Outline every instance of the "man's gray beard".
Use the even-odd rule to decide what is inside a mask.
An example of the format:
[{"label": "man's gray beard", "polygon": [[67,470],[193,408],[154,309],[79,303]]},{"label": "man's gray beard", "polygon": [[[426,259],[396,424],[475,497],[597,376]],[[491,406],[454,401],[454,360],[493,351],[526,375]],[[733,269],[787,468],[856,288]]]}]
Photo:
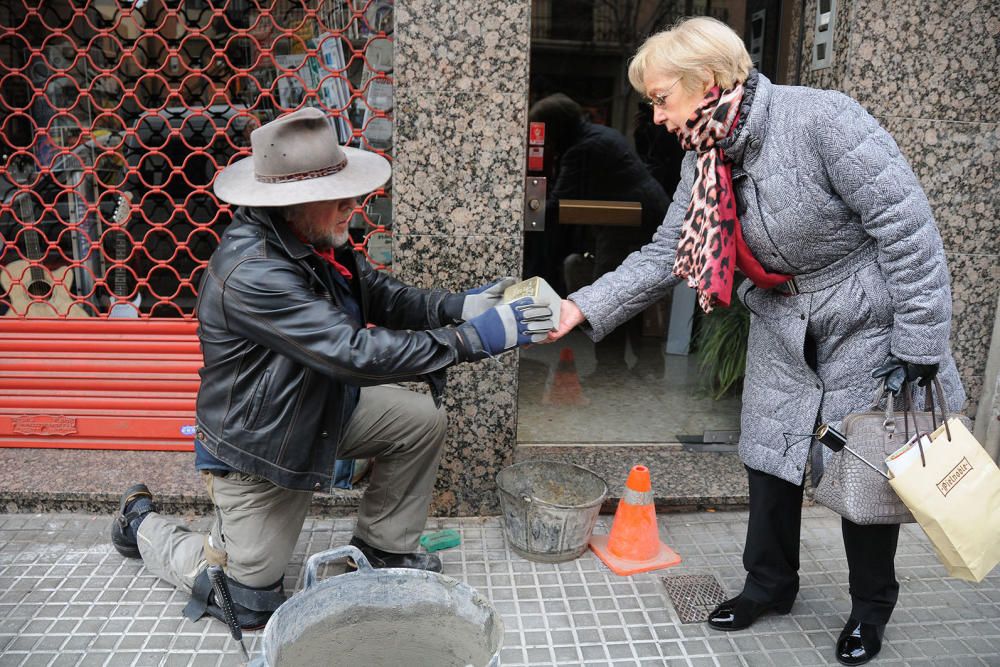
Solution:
[{"label": "man's gray beard", "polygon": [[343,233],[335,234],[334,239],[335,247],[342,247],[347,245],[350,241],[350,236],[349,231],[345,230]]},{"label": "man's gray beard", "polygon": [[299,233],[304,238],[319,251],[325,251],[332,248],[336,249],[346,245],[350,238],[348,230],[338,233],[333,233],[325,231],[319,231],[307,225],[300,222],[292,222]]},{"label": "man's gray beard", "polygon": [[349,238],[349,234],[346,232],[342,233],[325,235],[311,242],[316,250],[323,252],[332,249],[338,249],[347,245]]}]

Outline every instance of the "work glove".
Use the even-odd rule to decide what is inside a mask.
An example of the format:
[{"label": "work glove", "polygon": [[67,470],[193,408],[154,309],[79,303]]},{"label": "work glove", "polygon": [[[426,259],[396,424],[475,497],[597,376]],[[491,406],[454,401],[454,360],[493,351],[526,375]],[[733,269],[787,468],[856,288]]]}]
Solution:
[{"label": "work glove", "polygon": [[898,396],[904,383],[917,381],[919,386],[923,387],[928,385],[938,373],[938,364],[923,365],[904,361],[890,354],[883,364],[872,371],[872,378],[884,378],[886,388],[894,395]]},{"label": "work glove", "polygon": [[459,330],[465,333],[474,332],[481,342],[483,350],[492,356],[516,347],[544,341],[549,331],[555,328],[552,311],[548,306],[536,304],[532,298],[526,297],[509,304],[497,305],[476,316],[459,326]]},{"label": "work glove", "polygon": [[516,283],[518,279],[514,277],[505,277],[496,282],[466,291],[457,296],[462,297],[460,314],[458,320],[467,321],[484,313],[500,303],[503,293],[507,288]]}]

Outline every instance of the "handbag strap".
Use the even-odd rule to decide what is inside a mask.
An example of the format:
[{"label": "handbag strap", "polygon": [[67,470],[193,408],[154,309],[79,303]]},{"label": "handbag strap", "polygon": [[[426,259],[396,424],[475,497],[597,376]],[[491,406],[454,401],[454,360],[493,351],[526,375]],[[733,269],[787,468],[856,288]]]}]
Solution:
[{"label": "handbag strap", "polygon": [[[934,377],[932,381],[925,388],[925,407],[930,410],[932,425],[932,432],[937,429],[937,422],[936,403],[941,412],[941,420],[945,427],[947,440],[951,441],[950,429],[948,425],[943,387],[938,378]],[[909,420],[912,416],[917,443],[921,458],[922,466],[926,468],[926,460],[920,436],[920,428],[912,404],[912,394],[914,387],[905,381],[902,388],[903,398],[904,434],[905,438],[904,442],[909,442]],[[887,389],[884,381],[876,391],[870,410],[878,413],[881,400],[886,399],[885,417],[883,424],[885,431],[891,434],[895,432],[895,415],[894,394]],[[936,392],[938,401],[933,398]],[[865,461],[869,466],[874,468],[871,464]]]},{"label": "handbag strap", "polygon": [[[945,429],[947,440],[951,441],[950,427],[948,425],[943,388],[939,380],[935,377],[932,382],[925,386],[925,407],[929,407],[929,411],[931,415],[932,427],[932,432],[937,431],[937,415],[935,409],[935,401],[934,397],[935,389],[938,396],[938,405],[941,411],[941,419]],[[914,416],[915,426],[917,433],[917,444],[921,458],[922,467],[926,467],[926,459],[922,444],[922,437],[919,436],[919,430],[916,426],[916,421]]]},{"label": "handbag strap", "polygon": [[[908,424],[909,420],[908,418],[912,411],[912,388],[908,383],[904,383],[903,388],[904,408],[903,412],[904,420],[904,443],[910,440]],[[915,433],[918,429],[917,422],[914,414],[913,417]]]},{"label": "handbag strap", "polygon": [[[917,421],[915,412],[912,409],[912,386],[906,386],[906,393],[905,397],[906,405],[906,409],[904,412],[904,423],[906,420],[906,415],[909,411],[913,418],[916,442],[921,458],[922,467],[926,467],[926,460],[924,451],[922,445],[922,437],[920,433],[920,429]],[[909,442],[908,428],[905,442]],[[933,421],[933,413],[932,418]]]},{"label": "handbag strap", "polygon": [[932,386],[930,383],[925,386],[925,396],[924,400],[925,404],[925,409],[929,411],[931,416],[932,432],[937,429],[937,418],[934,394]]}]

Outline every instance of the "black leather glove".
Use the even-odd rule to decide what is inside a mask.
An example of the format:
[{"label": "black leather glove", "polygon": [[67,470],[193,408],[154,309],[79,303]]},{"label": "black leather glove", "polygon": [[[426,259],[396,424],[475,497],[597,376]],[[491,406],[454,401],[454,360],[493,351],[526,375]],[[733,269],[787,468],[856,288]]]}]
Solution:
[{"label": "black leather glove", "polygon": [[872,371],[872,378],[883,378],[887,389],[895,395],[899,394],[904,383],[916,381],[920,387],[926,386],[931,382],[938,372],[938,364],[923,365],[904,361],[890,354],[883,364]]}]

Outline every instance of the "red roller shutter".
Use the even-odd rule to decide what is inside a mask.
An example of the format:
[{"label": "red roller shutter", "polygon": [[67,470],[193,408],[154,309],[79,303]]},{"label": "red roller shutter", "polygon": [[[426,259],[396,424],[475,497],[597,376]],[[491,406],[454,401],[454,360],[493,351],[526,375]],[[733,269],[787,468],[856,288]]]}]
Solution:
[{"label": "red roller shutter", "polygon": [[100,320],[96,319],[30,320],[0,318],[0,447],[41,447],[107,449],[191,450],[194,427],[194,410],[201,356],[195,332],[196,323],[189,320]]}]

